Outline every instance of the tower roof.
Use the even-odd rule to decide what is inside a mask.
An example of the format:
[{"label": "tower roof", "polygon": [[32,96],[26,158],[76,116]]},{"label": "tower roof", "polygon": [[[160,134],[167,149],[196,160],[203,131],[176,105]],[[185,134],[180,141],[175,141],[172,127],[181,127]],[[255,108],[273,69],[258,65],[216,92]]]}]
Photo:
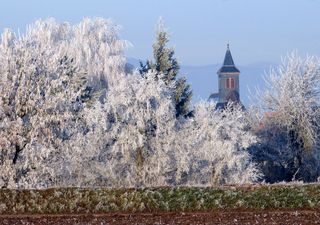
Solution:
[{"label": "tower roof", "polygon": [[229,43],[227,46],[227,49],[224,60],[223,65],[218,72],[219,73],[240,73],[240,72],[235,65],[233,60],[229,46]]}]

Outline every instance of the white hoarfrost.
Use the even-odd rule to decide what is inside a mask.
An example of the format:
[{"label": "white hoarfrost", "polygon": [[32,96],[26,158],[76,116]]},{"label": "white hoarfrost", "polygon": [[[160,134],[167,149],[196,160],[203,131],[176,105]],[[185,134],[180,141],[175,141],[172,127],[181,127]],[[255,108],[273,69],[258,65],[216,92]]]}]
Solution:
[{"label": "white hoarfrost", "polygon": [[290,130],[296,131],[298,137],[304,140],[305,147],[310,147],[315,144],[319,138],[319,128],[320,122],[319,118],[320,114],[320,61],[317,57],[307,57],[305,60],[297,56],[296,53],[293,53],[285,58],[282,66],[281,66],[276,70],[272,70],[266,80],[268,86],[267,90],[263,93],[262,100],[265,111],[274,112],[275,121]]},{"label": "white hoarfrost", "polygon": [[319,129],[320,123],[320,60],[316,57],[301,58],[295,52],[284,58],[282,65],[275,69],[271,70],[266,79],[267,86],[265,90],[258,93],[258,102],[261,103],[260,111],[262,111],[263,120],[254,122],[263,126],[258,129],[257,133],[261,138],[261,145],[257,146],[253,152],[254,157],[260,164],[265,177],[268,182],[299,180],[310,182],[315,181],[320,174],[320,168],[319,139],[320,131]]},{"label": "white hoarfrost", "polygon": [[1,187],[28,188],[38,188],[58,186],[102,187],[138,187],[171,185],[198,185],[207,186],[225,184],[234,184],[256,182],[260,175],[246,149],[256,141],[248,127],[245,112],[234,106],[220,112],[216,111],[214,104],[201,103],[195,107],[195,117],[187,119],[176,119],[173,95],[175,86],[168,86],[153,71],[142,77],[138,74],[125,74],[123,49],[128,43],[118,38],[118,27],[108,20],[98,19],[85,19],[77,25],[56,22],[52,19],[36,22],[29,26],[24,36],[18,37],[8,29],[3,33],[0,45],[0,181]]},{"label": "white hoarfrost", "polygon": [[[129,187],[176,185],[207,186],[226,184],[238,184],[251,183],[257,181],[261,175],[251,160],[246,150],[250,145],[256,142],[256,137],[250,133],[245,114],[242,109],[231,105],[225,110],[220,112],[215,110],[215,104],[202,103],[196,106],[194,118],[180,121],[176,120],[171,91],[155,73],[151,72],[142,77],[138,74],[129,75],[108,91],[106,104],[97,103],[93,109],[88,109],[86,117],[90,130],[85,137],[81,136],[74,140],[75,145],[70,150],[69,156],[74,157],[76,151],[82,161],[70,160],[70,172],[77,176],[67,180],[70,181],[74,179],[75,185],[80,186],[90,185],[94,186]],[[90,149],[94,146],[91,151],[83,151],[83,149]]]},{"label": "white hoarfrost", "polygon": [[[188,159],[184,161],[186,165],[185,167],[181,165],[178,169],[186,168],[183,172],[193,177],[188,181],[191,185],[208,184],[214,185],[223,184],[239,184],[250,183],[259,179],[261,175],[255,166],[250,160],[251,158],[246,150],[251,145],[256,143],[256,139],[249,129],[247,118],[245,113],[240,106],[229,104],[225,110],[221,111],[215,110],[215,104],[203,102],[195,106],[195,116],[186,122],[181,130],[177,134],[175,143],[180,152],[179,156],[179,162],[183,158],[187,157]],[[187,155],[183,155],[183,151],[187,151]]]}]

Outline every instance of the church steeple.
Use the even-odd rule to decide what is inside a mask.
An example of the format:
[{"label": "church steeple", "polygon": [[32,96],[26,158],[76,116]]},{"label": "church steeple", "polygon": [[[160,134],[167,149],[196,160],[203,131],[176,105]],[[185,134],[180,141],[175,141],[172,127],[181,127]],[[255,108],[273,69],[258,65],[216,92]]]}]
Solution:
[{"label": "church steeple", "polygon": [[238,102],[240,102],[239,91],[239,76],[240,72],[238,68],[235,66],[230,49],[229,43],[228,42],[226,52],[222,67],[218,70],[219,80],[219,103],[225,103],[229,101]]}]

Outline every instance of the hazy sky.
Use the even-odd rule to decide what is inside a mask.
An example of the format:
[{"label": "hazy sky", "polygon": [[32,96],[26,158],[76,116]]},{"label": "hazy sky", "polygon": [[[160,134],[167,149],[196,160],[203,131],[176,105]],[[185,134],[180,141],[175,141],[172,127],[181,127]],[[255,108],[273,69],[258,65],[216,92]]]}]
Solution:
[{"label": "hazy sky", "polygon": [[134,47],[128,50],[126,54],[132,57],[143,59],[152,56],[151,46],[154,40],[154,29],[158,18],[162,16],[171,34],[171,45],[175,46],[177,56],[183,65],[200,65],[218,63],[222,62],[227,42],[230,41],[232,51],[236,64],[247,64],[259,62],[278,62],[281,56],[292,50],[297,50],[301,54],[320,54],[320,1],[316,0],[103,0],[92,0],[88,1],[80,0],[30,0],[26,1],[20,0],[0,0],[0,31],[7,27],[24,30],[26,25],[40,18],[54,17],[59,21],[69,21],[73,23],[79,22],[84,17],[92,17],[99,16],[111,18],[122,26],[121,37],[130,41]]}]

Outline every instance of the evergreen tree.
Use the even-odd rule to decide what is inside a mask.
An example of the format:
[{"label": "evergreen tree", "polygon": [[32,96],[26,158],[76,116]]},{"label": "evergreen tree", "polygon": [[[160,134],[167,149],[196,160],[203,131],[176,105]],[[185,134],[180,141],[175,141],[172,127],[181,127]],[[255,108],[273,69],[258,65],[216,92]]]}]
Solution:
[{"label": "evergreen tree", "polygon": [[175,82],[174,93],[174,98],[176,109],[176,117],[182,116],[187,117],[192,116],[192,111],[190,111],[190,103],[192,95],[192,91],[190,85],[186,81],[186,77],[177,78],[180,68],[179,64],[177,60],[174,56],[174,48],[168,48],[167,45],[169,41],[168,33],[166,31],[161,20],[160,21],[157,30],[157,36],[156,41],[153,45],[154,62],[148,59],[145,65],[140,61],[140,70],[139,70],[142,75],[146,74],[149,70],[153,70],[164,75],[163,78],[164,81],[168,86]]}]

